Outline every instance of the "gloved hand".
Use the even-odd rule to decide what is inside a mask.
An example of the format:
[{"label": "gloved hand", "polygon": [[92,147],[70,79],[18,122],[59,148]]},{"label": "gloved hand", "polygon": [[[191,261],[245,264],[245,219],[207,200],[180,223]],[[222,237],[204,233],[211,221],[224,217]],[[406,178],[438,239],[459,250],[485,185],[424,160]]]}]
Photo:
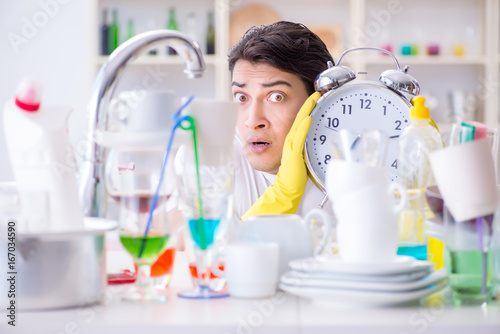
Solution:
[{"label": "gloved hand", "polygon": [[307,99],[300,109],[292,126],[285,139],[280,166],[274,184],[268,187],[265,192],[242,217],[243,220],[252,215],[295,213],[299,205],[307,184],[308,178],[307,170],[304,158],[304,146],[306,137],[312,121],[310,115],[321,95],[319,92],[315,92]]}]

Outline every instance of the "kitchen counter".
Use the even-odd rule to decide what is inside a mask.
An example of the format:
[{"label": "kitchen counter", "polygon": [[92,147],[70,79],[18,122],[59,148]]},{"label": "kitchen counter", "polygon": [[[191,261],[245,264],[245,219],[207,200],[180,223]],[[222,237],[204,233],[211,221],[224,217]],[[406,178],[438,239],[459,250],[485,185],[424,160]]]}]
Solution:
[{"label": "kitchen counter", "polygon": [[[4,319],[0,325],[0,333],[45,334],[75,334],[80,333],[103,334],[117,333],[122,334],[186,333],[221,334],[231,333],[242,334],[265,333],[384,333],[410,334],[415,333],[470,333],[473,329],[477,334],[500,333],[500,303],[496,300],[486,307],[455,307],[450,304],[448,289],[437,293],[412,305],[382,308],[366,308],[322,303],[300,298],[280,292],[272,298],[247,300],[243,299],[229,298],[214,300],[189,300],[176,297],[178,292],[190,288],[191,284],[186,258],[184,252],[178,252],[174,268],[174,272],[169,289],[169,300],[163,304],[134,304],[120,301],[120,295],[128,285],[111,285],[107,288],[105,298],[102,304],[81,308],[36,312],[18,312],[16,328],[7,325]],[[116,262],[118,252],[107,257]]]}]

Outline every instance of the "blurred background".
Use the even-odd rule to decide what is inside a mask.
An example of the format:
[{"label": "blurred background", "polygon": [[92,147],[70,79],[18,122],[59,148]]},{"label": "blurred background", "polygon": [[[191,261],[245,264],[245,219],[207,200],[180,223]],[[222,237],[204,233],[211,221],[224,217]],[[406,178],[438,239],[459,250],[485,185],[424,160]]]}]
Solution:
[{"label": "blurred background", "polygon": [[[0,7],[0,104],[13,98],[19,81],[26,76],[36,76],[43,84],[43,105],[66,105],[74,109],[69,121],[70,138],[75,145],[85,141],[87,106],[92,83],[98,70],[117,46],[135,35],[153,29],[168,29],[179,30],[196,40],[205,54],[207,69],[203,79],[188,80],[183,73],[182,59],[162,45],[141,56],[122,74],[117,91],[144,88],[173,90],[179,98],[192,94],[196,96],[230,99],[230,81],[226,59],[227,52],[249,27],[284,20],[303,23],[318,34],[325,41],[335,60],[347,49],[359,46],[373,46],[392,51],[398,59],[401,66],[408,65],[410,74],[418,80],[434,119],[441,124],[450,123],[458,117],[482,122],[497,128],[499,104],[500,42],[500,0],[319,0],[299,1],[275,0],[270,2],[247,0],[145,0],[140,2],[132,0],[20,0],[3,2]],[[357,72],[367,72],[358,78],[374,80],[385,70],[395,66],[391,58],[376,52],[349,53],[341,62]],[[0,181],[11,180],[12,174],[6,158],[0,160]],[[0,126],[0,156],[6,157],[3,130]]]}]

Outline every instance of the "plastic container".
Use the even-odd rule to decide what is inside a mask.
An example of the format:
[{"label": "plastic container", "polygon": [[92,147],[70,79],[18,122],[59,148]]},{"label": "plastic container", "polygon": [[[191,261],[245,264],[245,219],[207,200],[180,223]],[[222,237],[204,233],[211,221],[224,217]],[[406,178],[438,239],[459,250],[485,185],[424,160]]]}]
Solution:
[{"label": "plastic container", "polygon": [[[4,109],[4,123],[7,146],[15,179],[19,190],[22,210],[19,225],[19,232],[63,232],[80,230],[84,229],[82,209],[78,197],[78,190],[76,178],[76,165],[69,140],[67,126],[67,119],[71,109],[59,106],[47,107],[41,107],[40,102],[41,89],[39,83],[31,78],[22,82],[14,99],[7,102]],[[46,216],[45,222],[23,219],[23,217],[32,216]],[[35,194],[43,194],[49,202],[45,205],[40,205],[42,199]]]},{"label": "plastic container", "polygon": [[436,127],[432,126],[429,109],[424,106],[425,98],[421,96],[417,96],[413,100],[414,105],[411,109],[410,124],[403,132],[400,137],[399,147],[400,151],[398,159],[398,166],[399,180],[406,189],[426,189],[424,188],[435,183],[429,159],[429,153],[436,150],[443,148],[443,142],[440,134]]},{"label": "plastic container", "polygon": [[[413,106],[411,109],[410,124],[400,135],[398,165],[399,181],[406,189],[408,193],[416,194],[424,191],[425,187],[435,184],[433,173],[429,160],[429,154],[433,151],[443,148],[443,142],[440,134],[430,117],[429,109],[424,104],[425,98],[421,96],[417,96],[412,100]],[[399,214],[398,221],[400,229],[400,241],[398,251],[398,255],[410,255],[422,260],[427,252],[429,259],[436,263],[442,265],[442,254],[430,254],[429,249],[424,232],[424,220],[434,216],[425,199],[419,202],[422,208],[410,207],[413,212],[423,212],[424,218],[411,220],[407,218],[413,216],[409,213],[404,211]],[[431,247],[434,249],[440,249],[435,247]]]}]

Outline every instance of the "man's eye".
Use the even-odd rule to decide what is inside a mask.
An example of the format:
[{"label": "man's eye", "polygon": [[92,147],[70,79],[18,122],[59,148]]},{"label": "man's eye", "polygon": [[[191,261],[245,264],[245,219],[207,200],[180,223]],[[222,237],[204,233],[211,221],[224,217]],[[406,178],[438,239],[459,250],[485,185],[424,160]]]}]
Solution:
[{"label": "man's eye", "polygon": [[284,94],[280,93],[271,93],[268,99],[273,102],[280,102],[284,100]]},{"label": "man's eye", "polygon": [[236,93],[234,97],[235,102],[240,102],[238,103],[246,102],[248,100],[247,96],[241,93]]}]

